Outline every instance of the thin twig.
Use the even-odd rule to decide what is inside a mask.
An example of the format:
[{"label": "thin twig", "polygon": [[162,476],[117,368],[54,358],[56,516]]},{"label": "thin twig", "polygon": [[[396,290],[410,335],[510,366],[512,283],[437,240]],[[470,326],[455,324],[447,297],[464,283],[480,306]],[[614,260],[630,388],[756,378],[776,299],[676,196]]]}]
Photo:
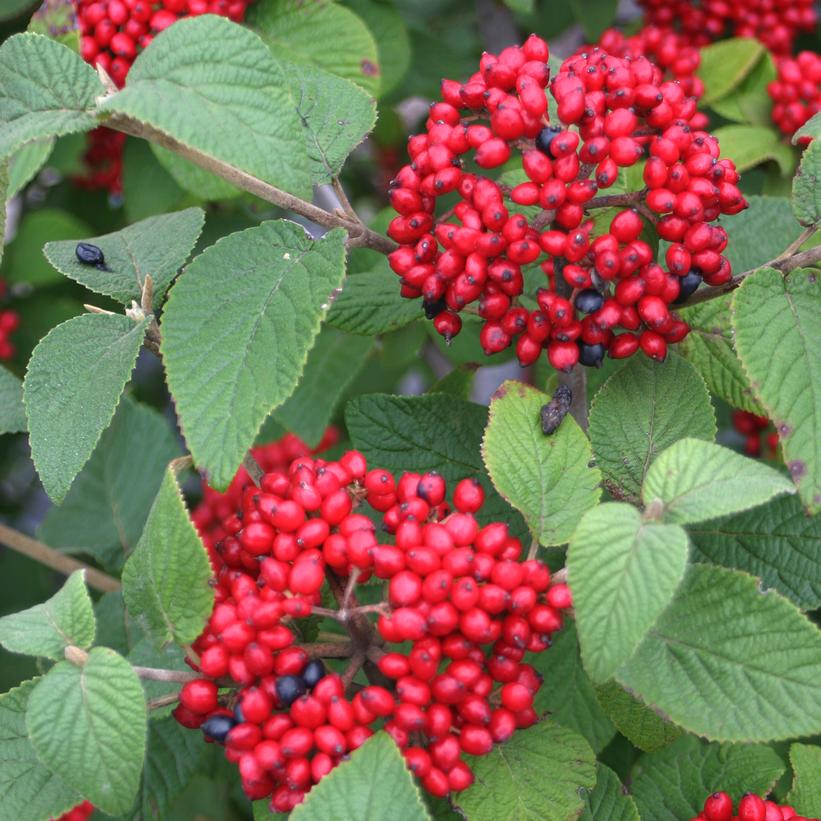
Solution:
[{"label": "thin twig", "polygon": [[297,647],[305,651],[310,658],[347,658],[352,656],[353,652],[353,643],[349,640],[342,642],[331,642],[295,645]]},{"label": "thin twig", "polygon": [[185,683],[202,678],[202,674],[191,671],[172,670],[139,666],[133,666],[133,670],[135,671],[139,678],[145,680],[178,683]]},{"label": "thin twig", "polygon": [[[559,371],[557,375],[558,385],[564,385],[570,389],[571,397],[570,414],[582,429],[586,431],[588,426],[587,399],[587,374],[584,366],[577,364],[569,372]],[[557,294],[567,299],[571,299],[573,290],[572,286],[558,273],[555,279]]]},{"label": "thin twig", "polygon": [[361,668],[366,658],[365,653],[361,650],[357,650],[342,675],[342,679],[344,690],[347,690],[354,678]]},{"label": "thin twig", "polygon": [[644,197],[645,190],[620,194],[605,195],[593,198],[584,204],[584,209],[587,210],[610,207],[623,206],[634,206]]},{"label": "thin twig", "polygon": [[539,547],[539,540],[534,537],[531,542],[531,544],[527,556],[527,560],[530,561],[535,559],[537,555]]},{"label": "thin twig", "polygon": [[147,702],[147,707],[149,711],[161,708],[177,702],[179,698],[179,693],[177,692],[154,698]]},{"label": "thin twig", "polygon": [[255,485],[259,488],[262,479],[265,474],[264,471],[250,451],[248,451],[245,456],[242,463],[244,468]]},{"label": "thin twig", "polygon": [[357,223],[362,224],[361,219],[352,206],[342,185],[338,177],[332,178],[332,187],[338,198],[344,214]]},{"label": "thin twig", "polygon": [[0,524],[0,543],[11,549],[36,561],[64,575],[69,575],[77,570],[84,570],[86,583],[91,587],[104,592],[114,592],[121,589],[121,585],[118,580],[88,565],[62,553],[5,525]]},{"label": "thin twig", "polygon": [[358,581],[360,575],[360,571],[358,567],[354,567],[348,579],[345,590],[342,605],[342,609],[347,609],[355,587]]}]

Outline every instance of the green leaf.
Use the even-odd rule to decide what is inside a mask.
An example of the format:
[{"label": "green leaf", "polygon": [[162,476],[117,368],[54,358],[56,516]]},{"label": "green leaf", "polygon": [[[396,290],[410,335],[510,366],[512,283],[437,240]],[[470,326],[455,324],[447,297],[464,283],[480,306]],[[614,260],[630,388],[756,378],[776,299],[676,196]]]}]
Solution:
[{"label": "green leaf", "polygon": [[169,462],[180,455],[180,446],[168,422],[156,411],[125,396],[110,426],[103,434],[99,445],[76,479],[62,504],[49,510],[37,534],[44,542],[65,552],[89,554],[105,567],[117,573],[137,543]]},{"label": "green leaf", "polygon": [[615,727],[599,705],[594,688],[583,668],[580,657],[576,628],[573,621],[568,621],[555,637],[549,651],[534,656],[531,663],[544,678],[543,684],[536,694],[534,707],[539,714],[547,713],[558,723],[583,735],[594,751],[598,753],[611,741],[615,733]]},{"label": "green leaf", "polygon": [[339,286],[344,274],[344,231],[336,228],[317,241],[308,237],[300,225],[277,220],[225,237],[193,260],[172,290],[162,320],[162,350],[169,383],[184,434],[197,466],[208,471],[215,486],[226,487],[267,415],[289,397],[296,386],[334,289]]},{"label": "green leaf", "polygon": [[64,499],[73,481],[90,457],[102,433],[109,425],[135,364],[149,319],[136,323],[125,317],[112,314],[85,314],[69,320],[53,329],[35,348],[28,366],[23,388],[29,428],[32,457],[45,490],[54,501],[59,503]]},{"label": "green leaf", "polygon": [[629,662],[618,671],[616,678],[646,703],[664,712],[672,721],[693,732],[715,740],[738,741],[776,740],[821,732],[821,632],[802,615],[793,604],[773,591],[761,593],[756,579],[739,572],[711,566],[695,565],[691,569],[676,597]]},{"label": "green leaf", "polygon": [[54,138],[46,138],[24,144],[11,158],[9,165],[9,181],[5,199],[7,200],[19,193],[34,177],[46,162],[52,151],[55,142]]},{"label": "green leaf", "polygon": [[821,176],[821,146],[817,140],[813,141],[804,151],[798,170],[793,181],[793,193],[792,200],[795,217],[803,226],[816,226],[821,220],[821,185],[819,185],[819,176]]},{"label": "green leaf", "polygon": [[620,503],[607,503],[594,508],[585,515],[572,537],[567,554],[568,579],[572,589],[582,655],[586,669],[595,682],[605,682],[630,657],[671,600],[685,573],[688,555],[687,535],[679,526],[643,522],[638,510],[631,505]]},{"label": "green leaf", "polygon": [[0,618],[0,643],[11,652],[62,660],[66,647],[73,645],[87,650],[93,643],[95,636],[95,619],[91,601],[85,582],[85,571],[79,570],[71,574],[61,589],[45,602],[23,611]]},{"label": "green leaf", "polygon": [[39,682],[30,696],[26,717],[26,724],[32,744],[39,758],[68,785],[74,788],[101,810],[111,815],[127,811],[132,803],[138,788],[146,744],[146,708],[140,681],[128,662],[109,648],[93,648],[82,668],[64,661],[54,666]]},{"label": "green leaf", "polygon": [[299,384],[290,398],[274,412],[274,416],[286,429],[295,434],[311,447],[318,445],[337,408],[339,402],[348,387],[363,367],[374,342],[367,337],[344,334],[334,329],[326,327],[320,332],[313,347],[309,353]]},{"label": "green leaf", "polygon": [[0,48],[0,124],[0,158],[11,156],[26,143],[35,140],[88,130],[95,127],[96,121],[93,111],[95,98],[104,91],[95,71],[68,47],[40,34],[24,33],[7,38]]},{"label": "green leaf", "polygon": [[30,11],[40,0],[5,0],[0,10],[0,21],[7,21],[21,15],[25,12]]},{"label": "green leaf", "polygon": [[713,133],[720,143],[721,156],[733,160],[739,172],[743,172],[766,161],[776,161],[783,176],[791,175],[795,167],[795,157],[791,148],[781,141],[781,135],[772,127],[753,125],[740,125],[732,124],[715,129]]},{"label": "green leaf", "polygon": [[668,746],[681,735],[681,730],[628,693],[616,681],[610,681],[596,689],[596,695],[600,705],[621,734],[625,736],[634,746],[643,751],[652,752],[663,749]]},{"label": "green leaf", "polygon": [[618,0],[570,0],[570,6],[576,20],[580,24],[588,42],[597,42],[604,30],[611,26],[615,20]]},{"label": "green leaf", "polygon": [[82,240],[102,248],[109,272],[80,263],[76,256],[77,239],[47,243],[43,250],[44,255],[57,270],[93,291],[110,296],[127,306],[134,300],[139,303],[146,276],[151,275],[154,291],[153,306],[158,309],[173,279],[190,254],[203,228],[205,213],[201,208],[191,208],[181,211],[148,218],[113,233]]},{"label": "green leaf", "polygon": [[27,426],[22,396],[22,384],[21,380],[5,368],[0,366],[0,434],[22,432],[26,430]]},{"label": "green leaf", "polygon": [[82,797],[45,766],[37,757],[30,741],[26,727],[26,711],[29,699],[39,679],[25,682],[8,692],[0,695],[0,821],[43,821],[48,818],[56,818],[82,801]]},{"label": "green leaf", "polygon": [[696,559],[746,571],[761,578],[765,586],[774,588],[792,600],[803,610],[814,610],[821,607],[821,517],[808,517],[796,496],[778,498],[753,510],[689,526],[688,531],[694,547]]},{"label": "green leaf", "polygon": [[326,776],[310,791],[305,800],[294,809],[290,816],[293,821],[337,821],[341,818],[352,819],[390,818],[396,821],[425,821],[429,816],[422,802],[420,793],[393,739],[385,733],[379,732],[351,754],[349,760],[342,763]]},{"label": "green leaf", "polygon": [[708,105],[714,101],[719,100],[741,85],[745,78],[759,62],[766,51],[764,46],[757,40],[750,38],[733,38],[708,45],[700,50],[701,59],[698,75],[704,83],[705,88],[702,102]]},{"label": "green leaf", "polygon": [[816,114],[800,128],[795,133],[792,137],[792,143],[797,145],[802,138],[815,138],[821,136],[821,112]]},{"label": "green leaf", "polygon": [[363,21],[351,10],[328,0],[317,0],[307,5],[298,0],[261,0],[249,8],[247,21],[257,31],[277,58],[297,63],[307,63],[356,83],[373,95],[380,89],[380,71],[376,42]]},{"label": "green leaf", "polygon": [[786,462],[806,507],[812,511],[821,510],[821,366],[818,354],[821,344],[821,315],[818,310],[821,290],[817,271],[798,269],[785,276],[773,269],[765,268],[745,279],[733,298],[732,315],[738,353],[756,396],[776,426],[783,449]]},{"label": "green leaf", "polygon": [[[644,358],[634,358],[608,380],[595,396],[590,410],[589,431],[597,463],[601,468],[607,483],[615,486],[629,497],[637,498],[650,465],[660,452],[684,436],[712,441],[716,432],[715,415],[704,383],[692,365],[673,354],[663,364]],[[676,404],[669,401],[671,394],[677,397]],[[688,408],[686,413],[681,412],[682,407]]]},{"label": "green leaf", "polygon": [[775,62],[771,54],[766,52],[745,78],[730,93],[718,100],[713,100],[709,106],[724,119],[740,122],[767,126],[771,124],[773,103],[767,89],[768,84],[776,79],[777,73]]},{"label": "green leaf", "polygon": [[586,797],[584,810],[579,821],[639,821],[641,820],[634,799],[629,795],[614,772],[603,764],[597,763],[597,779],[595,789]]},{"label": "green leaf", "polygon": [[472,786],[454,797],[454,802],[471,821],[569,821],[580,814],[584,805],[584,792],[593,789],[596,780],[595,757],[582,737],[570,730],[544,720],[530,728],[518,731],[507,743],[495,746],[489,754],[471,761],[476,780]]},{"label": "green leaf", "polygon": [[374,99],[358,86],[342,78],[311,66],[287,64],[283,65],[303,128],[312,181],[316,184],[328,183],[339,174],[348,156],[364,139],[373,128],[376,121],[376,105]]},{"label": "green leaf", "polygon": [[465,364],[454,368],[430,387],[427,392],[448,394],[463,400],[469,400],[471,396],[478,365]]},{"label": "green leaf", "polygon": [[341,291],[335,298],[327,319],[328,323],[349,333],[368,335],[384,334],[407,325],[422,316],[418,301],[401,298],[398,282],[394,274],[383,269],[375,271],[346,276]]},{"label": "green leaf", "polygon": [[631,790],[642,817],[659,821],[679,821],[701,813],[706,797],[718,790],[726,791],[736,800],[748,792],[766,795],[785,770],[783,762],[773,750],[763,745],[707,744],[687,734],[665,750],[643,755],[634,767],[631,782]]},{"label": "green leaf", "polygon": [[790,749],[790,760],[794,774],[794,778],[791,790],[787,797],[787,802],[795,808],[797,812],[805,816],[821,816],[821,747],[804,744],[791,744]]},{"label": "green leaf", "polygon": [[522,520],[497,493],[486,475],[480,453],[482,437],[487,421],[487,411],[485,407],[442,394],[429,394],[417,397],[400,397],[381,394],[357,396],[346,407],[346,426],[354,446],[364,454],[371,465],[394,471],[423,473],[435,470],[443,476],[450,487],[463,478],[472,477],[479,479],[487,497],[478,518],[483,522],[506,520],[515,535],[523,537],[526,532]]},{"label": "green leaf", "polygon": [[243,191],[215,174],[208,171],[177,153],[156,144],[152,143],[151,149],[155,158],[178,187],[200,199],[207,201],[227,200],[241,196]]},{"label": "green leaf", "polygon": [[126,564],[123,573],[123,589],[126,605],[132,614],[143,616],[157,644],[172,640],[179,644],[190,644],[200,634],[212,610],[215,595],[209,584],[212,572],[207,553],[189,516],[176,476],[177,463],[172,462],[169,466],[151,509],[140,542]]},{"label": "green leaf", "polygon": [[568,415],[553,435],[547,437],[541,429],[540,409],[551,400],[547,395],[520,382],[506,381],[491,399],[489,419],[482,445],[482,455],[493,484],[502,496],[522,513],[536,539],[544,546],[560,545],[567,542],[583,514],[597,504],[600,496],[601,473],[594,467],[590,467],[592,452],[586,436],[573,419]]},{"label": "green leaf", "polygon": [[681,439],[662,453],[654,462],[647,473],[642,492],[644,503],[649,505],[658,499],[664,504],[664,520],[681,524],[703,521],[755,507],[782,493],[793,493],[794,489],[788,479],[774,469],[758,461],[747,458],[725,447],[694,439]]},{"label": "green leaf", "polygon": [[229,164],[295,194],[308,194],[310,183],[308,163],[298,118],[287,89],[283,71],[260,39],[249,30],[218,16],[205,15],[183,19],[159,34],[133,64],[125,88],[100,102],[101,113],[126,115],[217,161]]},{"label": "green leaf", "polygon": [[133,139],[126,140],[124,149],[122,179],[123,183],[123,203],[126,216],[129,222],[133,222],[170,211],[179,205],[185,194],[174,178],[160,163],[153,151],[154,146],[143,140]]}]

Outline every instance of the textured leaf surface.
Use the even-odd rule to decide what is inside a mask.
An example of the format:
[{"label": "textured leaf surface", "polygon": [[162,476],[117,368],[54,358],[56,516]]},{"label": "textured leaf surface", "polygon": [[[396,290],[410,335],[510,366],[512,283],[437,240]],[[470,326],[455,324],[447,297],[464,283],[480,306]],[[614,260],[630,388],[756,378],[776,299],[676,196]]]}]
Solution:
[{"label": "textured leaf surface", "polygon": [[293,393],[329,302],[331,292],[340,285],[344,272],[344,232],[338,228],[316,242],[308,237],[300,225],[278,220],[225,237],[192,261],[171,291],[162,322],[162,349],[169,383],[186,440],[198,467],[208,470],[216,487],[228,484],[267,415]]},{"label": "textured leaf surface", "polygon": [[546,711],[554,721],[583,735],[595,752],[600,752],[615,735],[615,727],[599,705],[594,688],[581,663],[576,627],[572,621],[568,621],[555,637],[549,651],[535,656],[530,662],[545,678],[535,697],[535,710],[541,715]]},{"label": "textured leaf surface", "polygon": [[343,334],[335,329],[326,327],[322,330],[309,354],[298,386],[289,399],[274,412],[274,416],[282,425],[305,441],[309,446],[314,447],[319,443],[345,391],[361,370],[372,347],[372,340],[367,337]]},{"label": "textured leaf surface", "polygon": [[738,741],[776,740],[821,732],[821,632],[786,599],[774,592],[761,593],[755,579],[740,572],[704,565],[693,566],[672,604],[668,607],[629,662],[618,671],[616,678],[650,705],[669,715],[672,721],[693,732],[715,740]]},{"label": "textured leaf surface", "polygon": [[595,789],[586,797],[584,810],[581,816],[582,821],[639,821],[638,809],[632,797],[628,794],[616,775],[612,770],[600,763],[596,764],[597,779]]},{"label": "textured leaf surface", "polygon": [[209,583],[212,571],[207,554],[191,521],[177,481],[175,463],[170,463],[148,517],[140,542],[123,570],[123,590],[126,603],[132,614],[144,616],[151,633],[158,644],[171,640],[181,645],[193,642],[202,630],[213,606],[214,595]]},{"label": "textured leaf surface", "polygon": [[509,523],[514,534],[524,536],[526,532],[522,520],[496,492],[485,472],[480,453],[482,437],[487,421],[487,408],[442,394],[430,394],[420,397],[399,397],[382,394],[358,396],[348,404],[346,410],[346,425],[354,446],[361,451],[372,465],[395,471],[426,473],[434,470],[443,476],[451,489],[457,481],[467,477],[476,477],[481,481],[486,494],[486,500],[478,518],[483,522],[503,520]]},{"label": "textured leaf surface", "polygon": [[85,583],[85,571],[74,571],[61,589],[47,601],[23,611],[0,618],[0,643],[11,652],[62,660],[66,646],[73,645],[86,649],[93,643],[95,635],[95,619],[91,601]]},{"label": "textured leaf surface", "polygon": [[254,33],[221,17],[206,15],[183,19],[159,34],[133,64],[126,88],[104,100],[100,107],[103,112],[130,116],[213,158],[232,165],[273,184],[297,194],[306,194],[310,183],[309,167],[300,125],[282,70],[263,43]]},{"label": "textured leaf surface", "polygon": [[607,503],[594,508],[585,515],[572,537],[567,556],[568,580],[573,592],[576,619],[585,667],[594,681],[605,682],[628,659],[671,600],[684,575],[688,556],[688,543],[685,531],[678,526],[643,522],[639,511],[631,505],[620,503]]},{"label": "textured leaf surface", "polygon": [[727,792],[736,799],[747,792],[766,794],[784,772],[784,764],[773,750],[763,745],[707,744],[688,734],[663,751],[642,756],[634,767],[631,782],[631,789],[642,818],[651,818],[655,821],[680,821],[698,814],[702,809],[706,798],[715,791],[720,790]]},{"label": "textured leaf surface", "polygon": [[814,140],[804,151],[798,171],[793,181],[793,209],[796,217],[801,224],[807,226],[817,225],[821,219],[821,185],[819,185],[819,176],[821,176],[821,149],[816,140]]},{"label": "textured leaf surface", "polygon": [[572,731],[544,720],[527,730],[519,730],[506,744],[495,746],[488,755],[470,761],[476,777],[475,783],[455,797],[454,802],[471,821],[569,821],[578,817],[584,807],[584,791],[592,790],[596,782],[595,760],[592,752],[583,738]]},{"label": "textured leaf surface", "polygon": [[[664,363],[657,363],[645,357],[631,359],[626,366],[610,377],[596,395],[591,407],[589,431],[597,462],[607,480],[635,499],[639,497],[641,487],[650,465],[661,451],[686,436],[712,441],[716,432],[715,416],[704,382],[690,363],[672,354]],[[676,404],[669,401],[671,394],[677,397]]]},{"label": "textured leaf surface", "polygon": [[703,102],[707,104],[720,99],[739,86],[747,75],[755,66],[765,53],[765,47],[753,38],[733,38],[728,40],[710,44],[701,50],[701,61],[698,73],[704,83],[705,88]]},{"label": "textured leaf surface", "polygon": [[25,431],[27,426],[22,396],[22,384],[21,380],[5,368],[0,367],[0,434]]},{"label": "textured leaf surface", "polygon": [[506,381],[491,400],[489,419],[483,442],[482,453],[489,474],[498,492],[523,514],[534,535],[542,545],[559,545],[567,542],[583,514],[597,504],[600,494],[601,473],[591,465],[592,455],[589,441],[572,417],[567,416],[554,434],[546,437],[541,428],[540,409],[550,401],[550,397],[520,382]]},{"label": "textured leaf surface", "polygon": [[0,696],[0,821],[43,821],[48,818],[57,817],[81,801],[81,796],[47,768],[38,758],[31,744],[26,727],[26,710],[29,698],[38,681],[36,679],[25,683]]},{"label": "textured leaf surface", "polygon": [[808,817],[813,816],[821,816],[821,747],[804,744],[792,744],[790,748],[790,760],[794,775],[793,785],[787,798],[788,803],[796,808],[797,812]]},{"label": "textured leaf surface", "polygon": [[27,185],[39,171],[48,158],[54,146],[54,138],[46,138],[24,144],[10,159],[9,168],[9,178],[8,189],[6,193],[6,199],[13,197]]},{"label": "textured leaf surface", "polygon": [[715,444],[689,438],[680,440],[663,452],[654,462],[647,473],[642,492],[645,505],[659,499],[664,505],[664,516],[667,521],[683,524],[703,521],[761,505],[777,495],[794,492],[789,480],[776,470],[758,461],[744,457],[729,449]]},{"label": "textured leaf surface", "polygon": [[773,126],[747,125],[737,125],[733,124],[720,127],[714,130],[713,134],[719,141],[722,156],[733,160],[740,173],[767,161],[777,162],[783,176],[791,175],[795,167],[795,158],[789,146],[782,142],[779,134]]},{"label": "textured leaf surface", "polygon": [[335,298],[328,316],[328,323],[342,330],[355,334],[374,335],[390,332],[406,325],[422,316],[418,301],[401,298],[395,275],[388,271],[379,270],[347,276],[340,292]]},{"label": "textured leaf surface", "polygon": [[88,130],[97,125],[93,110],[96,96],[104,92],[95,71],[68,47],[42,35],[25,33],[12,36],[5,41],[0,50],[0,156],[4,158],[11,155],[26,143],[34,140]]},{"label": "textured leaf surface", "polygon": [[190,208],[183,211],[148,218],[111,234],[82,240],[100,247],[104,253],[107,267],[112,271],[103,271],[78,261],[75,253],[77,241],[73,240],[47,243],[43,252],[54,267],[65,275],[94,291],[110,296],[129,307],[133,299],[139,302],[146,276],[152,276],[154,291],[154,306],[159,307],[166,291],[191,252],[203,227],[205,215],[201,208]]},{"label": "textured leaf surface", "polygon": [[376,44],[366,25],[353,11],[328,0],[316,0],[308,5],[296,0],[262,0],[249,9],[248,21],[260,34],[276,57],[298,63],[308,63],[356,83],[372,94],[376,93],[380,86],[380,71]]},{"label": "textured leaf surface", "polygon": [[310,161],[310,171],[313,182],[318,184],[327,183],[340,172],[348,156],[372,129],[376,121],[376,105],[374,99],[360,87],[338,76],[312,66],[283,64],[305,135],[306,150]]},{"label": "textured leaf surface", "polygon": [[79,667],[64,661],[57,664],[38,683],[30,697],[26,717],[26,724],[32,744],[39,758],[67,784],[76,789],[97,807],[110,815],[121,813],[130,808],[137,790],[146,746],[146,708],[139,679],[129,664],[113,650],[98,647],[91,650],[86,665]]},{"label": "textured leaf surface", "polygon": [[54,328],[36,347],[29,363],[23,389],[29,428],[32,457],[45,490],[55,502],[62,502],[74,479],[89,458],[101,435],[111,421],[126,383],[129,379],[142,343],[148,319],[136,324],[124,316],[109,314],[86,314],[74,318]]},{"label": "textured leaf surface", "polygon": [[773,269],[765,268],[746,278],[734,296],[732,310],[737,350],[754,392],[775,424],[784,452],[785,460],[806,507],[815,512],[821,510],[821,341],[821,286],[817,271],[798,269],[785,276]]},{"label": "textured leaf surface", "polygon": [[753,510],[689,526],[688,531],[694,547],[696,559],[746,571],[761,578],[765,586],[774,588],[791,599],[803,610],[814,610],[821,606],[821,516],[807,516],[797,496],[778,498]]},{"label": "textured leaf surface", "polygon": [[65,552],[90,554],[106,568],[119,571],[141,536],[145,522],[169,461],[180,455],[180,446],[168,422],[156,411],[125,397],[119,406],[111,425],[102,435],[100,443],[70,489],[63,503],[49,510],[39,530],[39,537],[46,543]]},{"label": "textured leaf surface", "polygon": [[352,753],[349,760],[343,763],[322,779],[290,816],[295,821],[336,821],[341,818],[352,819],[373,819],[390,818],[399,821],[425,821],[429,816],[422,802],[420,793],[395,743],[386,733],[380,732]]}]

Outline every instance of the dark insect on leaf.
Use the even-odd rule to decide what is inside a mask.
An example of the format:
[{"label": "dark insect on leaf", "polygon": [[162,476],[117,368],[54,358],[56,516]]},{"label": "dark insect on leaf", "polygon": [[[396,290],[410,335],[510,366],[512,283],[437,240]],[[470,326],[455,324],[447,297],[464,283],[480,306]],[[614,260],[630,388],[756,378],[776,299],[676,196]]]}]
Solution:
[{"label": "dark insect on leaf", "polygon": [[97,246],[89,243],[79,242],[76,247],[75,252],[77,258],[79,262],[85,265],[92,265],[102,270],[110,270],[106,265],[103,251]]},{"label": "dark insect on leaf", "polygon": [[564,418],[569,411],[572,401],[572,392],[568,386],[560,385],[556,390],[550,402],[542,407],[541,412],[541,419],[542,429],[545,435],[552,435],[558,428]]}]

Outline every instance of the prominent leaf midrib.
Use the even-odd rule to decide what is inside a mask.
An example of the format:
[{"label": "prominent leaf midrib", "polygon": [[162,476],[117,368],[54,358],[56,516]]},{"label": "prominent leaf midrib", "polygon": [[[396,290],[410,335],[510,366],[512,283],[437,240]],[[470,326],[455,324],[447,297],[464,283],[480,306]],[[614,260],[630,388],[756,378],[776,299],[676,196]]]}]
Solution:
[{"label": "prominent leaf midrib", "polygon": [[[712,477],[703,482],[691,485],[684,491],[663,501],[666,508],[673,509],[676,507],[676,503],[682,500],[686,500],[695,493],[702,490],[707,487],[714,487],[726,484],[734,484],[738,482],[737,476],[728,476],[723,478],[718,478]],[[773,490],[769,498],[789,491],[786,488]],[[761,479],[755,483],[767,484],[767,479]]]}]

